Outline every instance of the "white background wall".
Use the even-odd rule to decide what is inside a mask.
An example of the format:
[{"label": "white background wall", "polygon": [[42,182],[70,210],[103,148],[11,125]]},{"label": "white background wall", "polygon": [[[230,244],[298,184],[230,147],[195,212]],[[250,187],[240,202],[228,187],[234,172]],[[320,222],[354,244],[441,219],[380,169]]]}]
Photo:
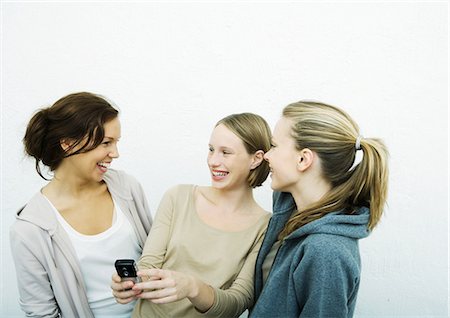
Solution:
[{"label": "white background wall", "polygon": [[[391,170],[389,204],[381,223],[370,237],[361,242],[363,270],[356,317],[448,317],[448,56],[449,6],[447,1],[399,2],[224,2],[137,2],[133,3],[2,1],[1,187],[1,272],[0,317],[20,316],[17,287],[9,247],[8,229],[14,219],[14,214],[44,183],[34,171],[34,162],[24,156],[21,142],[26,124],[34,110],[50,104],[68,93],[85,90],[106,95],[120,107],[122,124],[121,158],[112,165],[116,168],[124,169],[139,179],[144,186],[154,213],[163,192],[170,186],[179,183],[209,184],[209,176],[206,164],[207,145],[211,129],[217,120],[231,113],[249,111],[263,115],[273,127],[283,106],[301,99],[315,99],[343,107],[357,120],[365,137],[383,137],[391,151]],[[257,199],[267,209],[271,209],[271,186],[267,183],[257,191]]]}]

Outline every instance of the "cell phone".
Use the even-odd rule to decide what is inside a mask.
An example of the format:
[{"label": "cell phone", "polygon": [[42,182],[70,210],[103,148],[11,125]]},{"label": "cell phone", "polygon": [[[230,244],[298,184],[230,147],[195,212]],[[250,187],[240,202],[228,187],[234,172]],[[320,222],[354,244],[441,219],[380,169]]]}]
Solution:
[{"label": "cell phone", "polygon": [[134,283],[141,282],[141,278],[137,276],[137,267],[135,261],[132,259],[119,259],[115,261],[115,267],[118,274],[122,279],[123,280],[130,280],[136,282]]}]

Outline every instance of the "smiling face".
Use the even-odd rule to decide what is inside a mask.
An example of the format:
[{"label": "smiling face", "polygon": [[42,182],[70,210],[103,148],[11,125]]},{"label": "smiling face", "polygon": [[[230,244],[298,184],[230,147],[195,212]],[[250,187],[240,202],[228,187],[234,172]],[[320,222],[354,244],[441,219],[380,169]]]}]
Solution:
[{"label": "smiling face", "polygon": [[211,174],[212,182],[212,186],[221,189],[228,189],[242,187],[242,186],[249,187],[248,178],[253,161],[253,155],[248,154],[241,139],[237,136],[224,125],[220,124],[215,127],[211,135],[209,145],[209,151],[207,161]]},{"label": "smiling face", "polygon": [[277,123],[275,127],[272,139],[272,148],[264,155],[264,159],[268,161],[269,163],[271,173],[270,176],[272,180],[271,185],[272,189],[277,191],[292,192],[299,179],[298,163],[300,159],[300,153],[295,146],[295,141],[291,134],[292,120],[282,117]]},{"label": "smiling face", "polygon": [[79,154],[67,157],[63,160],[62,169],[67,169],[78,177],[86,181],[92,181],[99,182],[103,180],[103,175],[108,169],[114,159],[119,157],[117,145],[121,135],[121,128],[119,119],[117,117],[104,124],[104,137],[100,145],[93,149],[84,153]]}]

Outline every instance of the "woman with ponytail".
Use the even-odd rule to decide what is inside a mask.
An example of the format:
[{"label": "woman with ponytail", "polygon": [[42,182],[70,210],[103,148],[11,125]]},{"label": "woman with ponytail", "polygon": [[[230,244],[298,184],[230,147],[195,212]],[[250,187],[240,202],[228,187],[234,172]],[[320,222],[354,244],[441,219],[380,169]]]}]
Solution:
[{"label": "woman with ponytail", "polygon": [[[67,95],[49,107],[39,110],[29,121],[23,140],[26,154],[35,159],[37,174],[49,181],[18,213],[10,232],[12,252],[15,264],[20,297],[20,305],[27,317],[97,317],[120,318],[130,317],[134,303],[123,306],[116,303],[109,286],[110,274],[114,269],[114,260],[121,258],[139,258],[152,223],[151,215],[142,187],[135,179],[123,172],[109,168],[112,162],[119,157],[117,146],[121,133],[118,111],[103,97],[87,92]],[[44,173],[40,167],[44,167],[50,173]]]},{"label": "woman with ponytail", "polygon": [[[381,140],[361,137],[357,124],[340,108],[317,102],[301,101],[286,106],[274,130],[271,150],[264,155],[271,168],[272,188],[275,192],[273,198],[273,215],[257,259],[255,274],[255,297],[257,301],[249,317],[353,317],[360,280],[361,267],[358,240],[368,236],[380,220],[386,200],[388,178],[387,149]],[[362,159],[358,164],[355,160],[357,151],[362,151]]]}]

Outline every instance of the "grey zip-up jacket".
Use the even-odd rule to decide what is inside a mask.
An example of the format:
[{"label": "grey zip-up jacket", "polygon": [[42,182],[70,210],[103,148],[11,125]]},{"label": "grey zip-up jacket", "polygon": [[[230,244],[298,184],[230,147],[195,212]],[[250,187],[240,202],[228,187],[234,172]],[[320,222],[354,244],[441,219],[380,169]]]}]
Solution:
[{"label": "grey zip-up jacket", "polygon": [[248,317],[255,318],[289,318],[293,317],[336,318],[353,317],[360,281],[361,265],[358,241],[370,234],[367,225],[369,221],[370,213],[368,207],[361,207],[356,209],[353,214],[347,214],[342,211],[331,212],[318,219],[298,228],[286,237],[279,248],[264,286],[262,268],[265,259],[296,206],[292,194],[283,192],[273,192],[273,215],[271,219],[257,259],[255,270],[255,296],[256,302]]},{"label": "grey zip-up jacket", "polygon": [[[52,208],[42,193],[38,192],[17,214],[17,219],[10,229],[10,243],[15,264],[20,297],[20,305],[27,317],[77,317],[90,318],[94,316],[89,306],[84,283],[79,263],[72,245],[67,234],[57,220]],[[144,245],[152,224],[152,220],[149,207],[142,187],[135,179],[123,172],[110,169],[103,177],[109,191],[116,202],[127,217],[135,230],[141,250]],[[113,266],[111,272],[115,271]]]}]

